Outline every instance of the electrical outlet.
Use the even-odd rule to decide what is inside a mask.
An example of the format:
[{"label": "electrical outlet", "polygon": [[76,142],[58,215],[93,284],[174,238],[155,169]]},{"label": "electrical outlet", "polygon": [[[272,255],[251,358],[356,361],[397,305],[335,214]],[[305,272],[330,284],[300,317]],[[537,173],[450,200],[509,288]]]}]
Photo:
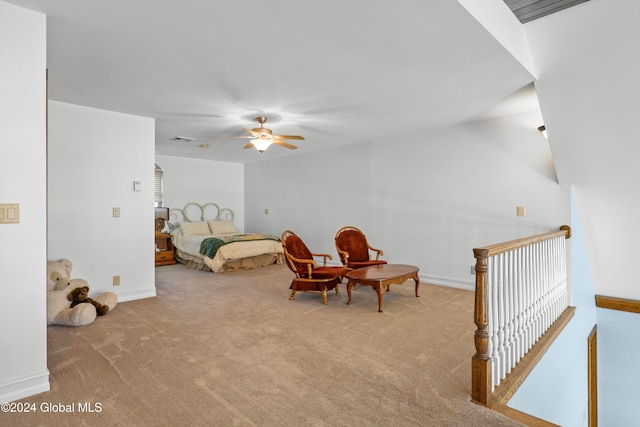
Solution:
[{"label": "electrical outlet", "polygon": [[113,286],[119,286],[120,284],[120,276],[118,275],[114,276],[113,277]]},{"label": "electrical outlet", "polygon": [[269,214],[269,212],[268,208],[265,208],[264,210],[264,214],[267,215]]},{"label": "electrical outlet", "polygon": [[120,216],[120,208],[118,207],[114,207],[113,210],[113,217],[115,218],[119,218]]}]

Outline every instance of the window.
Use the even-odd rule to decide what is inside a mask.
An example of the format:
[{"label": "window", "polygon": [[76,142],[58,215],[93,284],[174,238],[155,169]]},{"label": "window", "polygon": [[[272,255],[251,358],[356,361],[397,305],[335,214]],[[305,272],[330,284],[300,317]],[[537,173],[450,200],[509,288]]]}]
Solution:
[{"label": "window", "polygon": [[163,207],[163,169],[156,162],[155,166],[154,179],[154,207]]}]

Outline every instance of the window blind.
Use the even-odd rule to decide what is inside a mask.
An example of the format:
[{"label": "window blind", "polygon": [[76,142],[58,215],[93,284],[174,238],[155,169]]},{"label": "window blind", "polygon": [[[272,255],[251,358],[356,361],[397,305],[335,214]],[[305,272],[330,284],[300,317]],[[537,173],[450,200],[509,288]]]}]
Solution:
[{"label": "window blind", "polygon": [[163,207],[163,170],[156,162],[155,166],[154,179],[154,207]]}]

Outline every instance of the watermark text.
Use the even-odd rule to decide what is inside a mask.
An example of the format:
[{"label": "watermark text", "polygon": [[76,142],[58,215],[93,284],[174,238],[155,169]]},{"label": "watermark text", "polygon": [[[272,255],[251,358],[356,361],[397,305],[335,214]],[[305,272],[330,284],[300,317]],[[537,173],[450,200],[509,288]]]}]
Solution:
[{"label": "watermark text", "polygon": [[0,412],[7,413],[33,413],[37,412],[50,413],[99,413],[103,411],[103,406],[101,402],[74,402],[70,403],[52,402],[31,403],[27,402],[8,402],[0,404]]}]

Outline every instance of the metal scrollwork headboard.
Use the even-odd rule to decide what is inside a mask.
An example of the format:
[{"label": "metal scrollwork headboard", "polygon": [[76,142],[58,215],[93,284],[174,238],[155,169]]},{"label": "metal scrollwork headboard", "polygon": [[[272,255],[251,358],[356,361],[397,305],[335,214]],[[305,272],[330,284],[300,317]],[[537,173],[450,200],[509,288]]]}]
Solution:
[{"label": "metal scrollwork headboard", "polygon": [[182,208],[170,208],[170,213],[169,218],[170,222],[176,225],[183,221],[190,222],[196,222],[214,220],[234,220],[234,212],[228,208],[220,208],[218,204],[211,202],[206,203],[201,205],[194,202],[189,202]]}]

